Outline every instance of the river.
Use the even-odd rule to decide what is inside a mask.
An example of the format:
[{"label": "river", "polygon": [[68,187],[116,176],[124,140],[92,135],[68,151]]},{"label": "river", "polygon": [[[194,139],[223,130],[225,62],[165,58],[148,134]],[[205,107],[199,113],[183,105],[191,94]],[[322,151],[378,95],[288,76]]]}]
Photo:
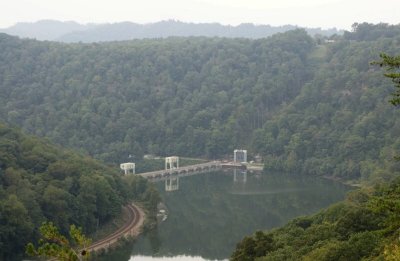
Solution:
[{"label": "river", "polygon": [[101,260],[146,261],[221,260],[228,259],[237,244],[244,236],[252,234],[257,230],[267,230],[280,226],[295,217],[314,213],[323,208],[343,199],[349,187],[333,181],[314,177],[284,174],[271,174],[251,173],[238,170],[229,170],[207,173],[165,181],[161,181],[156,183],[166,207],[166,220],[160,223],[157,228],[139,237],[134,243],[128,244],[104,256]]}]

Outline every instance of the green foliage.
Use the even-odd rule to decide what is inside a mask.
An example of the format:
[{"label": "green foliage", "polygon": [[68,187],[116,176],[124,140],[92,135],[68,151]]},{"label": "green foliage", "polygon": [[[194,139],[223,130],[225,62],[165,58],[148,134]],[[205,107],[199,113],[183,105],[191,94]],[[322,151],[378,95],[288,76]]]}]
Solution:
[{"label": "green foliage", "polygon": [[[0,65],[0,119],[36,135],[43,136],[63,146],[76,149],[110,163],[121,163],[132,153],[137,160],[145,153],[160,155],[182,155],[218,158],[230,154],[234,148],[244,147],[253,153],[263,155],[266,171],[276,170],[362,181],[391,179],[400,168],[400,164],[391,159],[400,148],[398,110],[386,106],[392,88],[379,78],[379,73],[368,68],[369,61],[376,60],[377,49],[392,53],[398,51],[399,26],[361,24],[354,27],[354,31],[335,38],[335,42],[323,44],[324,51],[317,54],[316,43],[301,29],[258,40],[210,38],[173,38],[158,40],[140,40],[102,44],[63,44],[25,40],[0,34],[0,59],[8,62]],[[48,218],[64,233],[73,222],[91,232],[118,213],[120,204],[134,196],[148,200],[150,207],[154,207],[158,195],[140,179],[122,180],[117,173],[85,156],[64,152],[44,142],[24,137],[21,133],[0,125],[0,199],[2,211],[0,219],[1,257],[11,256],[27,238],[35,238],[35,227]],[[295,232],[314,238],[307,248],[314,249],[316,242],[334,237],[321,255],[335,256],[335,249],[345,249],[353,233],[363,233],[365,229],[379,230],[374,221],[395,219],[396,215],[388,203],[388,217],[370,209],[354,209],[352,213],[345,207],[332,210],[345,214],[338,224],[351,230],[350,234],[328,223],[315,224],[305,221],[293,226]],[[391,70],[387,75],[398,85],[398,59],[383,55],[381,64]],[[288,256],[283,252],[294,247],[289,245],[274,251],[275,260]],[[11,243],[18,233],[26,233],[26,237],[17,244]],[[14,213],[29,213],[21,218],[12,218]],[[357,224],[350,224],[347,219],[355,218]],[[394,105],[398,103],[395,92]],[[372,219],[366,221],[364,214]],[[306,234],[313,230],[313,236]]]},{"label": "green foliage", "polygon": [[[381,80],[380,74],[368,67],[370,61],[376,59],[377,51],[385,49],[389,52],[395,51],[398,38],[398,34],[390,35],[389,33],[373,39],[367,42],[362,40],[350,41],[338,38],[335,43],[325,46],[328,50],[325,59],[314,72],[314,77],[302,89],[299,95],[289,104],[264,125],[264,138],[261,132],[257,138],[257,142],[260,148],[264,148],[262,154],[266,155],[265,167],[267,171],[279,170],[283,169],[292,172],[326,176],[333,176],[337,178],[354,180],[359,178],[363,181],[389,179],[398,168],[397,164],[392,160],[397,149],[398,133],[398,126],[395,119],[400,115],[397,109],[388,107],[386,103],[390,96],[391,87]],[[398,31],[398,27],[383,26],[387,32]],[[374,34],[372,30],[366,30],[365,34]],[[357,33],[348,33],[352,35]]]},{"label": "green foliage", "polygon": [[[395,152],[400,146],[398,135],[400,124],[394,121],[400,112],[385,105],[391,92],[389,86],[379,78],[379,73],[370,69],[369,62],[377,59],[377,51],[384,50],[388,53],[396,53],[399,37],[399,26],[358,24],[353,31],[334,38],[335,43],[324,43],[320,40],[318,44],[302,30],[295,30],[258,40],[195,37],[139,40],[99,44],[63,44],[19,39],[2,34],[0,38],[0,59],[9,61],[12,66],[0,65],[0,110],[0,119],[36,135],[43,136],[63,146],[76,149],[114,165],[133,159],[141,170],[154,167],[140,162],[143,154],[191,156],[213,158],[227,157],[236,148],[247,148],[252,155],[259,154],[264,158],[266,171],[276,170],[347,179],[378,180],[391,178],[391,168],[400,168],[391,161]],[[46,168],[46,161],[51,159],[51,154],[38,154],[24,160],[25,167],[40,172]],[[60,178],[65,174],[58,171],[56,165],[51,168],[53,177]],[[15,149],[13,141],[0,145],[10,151]]]},{"label": "green foliage", "polygon": [[78,230],[70,225],[75,224],[81,227],[86,234],[93,233],[102,225],[108,222],[121,213],[121,206],[127,202],[133,200],[151,201],[153,206],[158,194],[154,192],[150,195],[145,194],[149,189],[147,181],[139,177],[124,177],[115,169],[106,166],[88,157],[63,150],[37,138],[27,136],[18,131],[0,123],[0,247],[0,260],[13,260],[23,254],[24,246],[29,242],[37,242],[38,232],[37,228],[45,221],[51,221],[54,227],[59,228],[62,235],[71,232],[71,239],[80,241]]},{"label": "green foliage", "polygon": [[27,245],[26,250],[27,254],[31,256],[52,257],[56,258],[61,261],[69,261],[88,260],[90,255],[87,249],[91,242],[92,241],[82,234],[82,230],[74,225],[70,225],[69,236],[69,240],[58,231],[57,227],[54,226],[52,222],[46,222],[39,228],[41,236],[39,240],[39,247],[35,248],[34,244],[30,243]]},{"label": "green foliage", "polygon": [[150,215],[155,216],[157,212],[157,205],[161,200],[160,196],[158,192],[154,186],[150,185],[143,194],[143,198],[142,198],[146,203],[146,208],[150,211]]},{"label": "green foliage", "polygon": [[352,26],[352,32],[344,32],[344,38],[349,40],[366,41],[372,41],[376,40],[380,38],[391,38],[399,35],[400,31],[400,27],[396,25],[390,25],[385,23],[373,24],[368,23],[364,22],[365,23],[354,23]]},{"label": "green foliage", "polygon": [[375,214],[380,216],[383,220],[382,225],[391,233],[398,230],[400,227],[400,179],[397,179],[388,186],[384,186],[379,188],[376,193],[376,196],[371,199],[368,203],[370,208]]},{"label": "green foliage", "polygon": [[274,249],[274,244],[273,240],[271,236],[266,234],[261,231],[256,231],[254,238],[250,237],[246,237],[238,244],[236,249],[232,256],[231,260],[236,261],[254,260],[258,257],[264,256],[270,251]]},{"label": "green foliage", "polygon": [[399,232],[400,226],[399,217],[400,179],[396,179],[389,185],[382,185],[373,190],[367,189],[351,192],[345,201],[320,212],[313,216],[297,218],[280,228],[265,233],[257,232],[255,236],[244,238],[237,246],[235,251],[232,255],[231,260],[254,260],[259,256],[255,253],[262,253],[260,260],[367,260],[396,260],[399,256]]},{"label": "green foliage", "polygon": [[16,253],[20,253],[27,241],[33,237],[33,228],[34,230],[33,217],[29,217],[28,207],[30,206],[25,206],[21,199],[19,199],[15,194],[11,194],[7,196],[3,194],[0,203],[0,244],[1,248],[0,252],[0,256],[3,260],[7,260],[7,258],[12,258]]},{"label": "green foliage", "polygon": [[126,42],[102,44],[73,44],[69,45],[18,39],[0,34],[0,57],[9,61],[13,68],[0,66],[0,102],[8,105],[0,109],[0,118],[11,124],[19,126],[34,134],[47,137],[58,144],[83,151],[97,158],[114,164],[128,160],[128,155],[134,155],[135,162],[139,161],[145,152],[156,155],[173,155],[217,158],[232,153],[233,149],[251,143],[252,132],[263,127],[269,113],[276,111],[283,102],[288,102],[298,94],[302,86],[310,77],[307,57],[316,45],[304,30],[296,30],[259,40],[212,38],[174,38],[155,40],[138,40]]},{"label": "green foliage", "polygon": [[[261,260],[277,260],[281,259],[292,260],[398,260],[400,256],[399,246],[400,212],[400,179],[398,178],[389,185],[376,186],[375,190],[364,190],[350,193],[346,201],[319,213],[314,216],[295,220],[283,227],[267,233],[275,241],[275,247],[266,254]],[[347,128],[352,115],[352,111],[343,111],[335,121],[347,135],[341,135],[341,139],[345,142],[341,145],[341,153],[335,156],[341,159],[341,165],[344,160],[343,156],[347,157],[347,166],[341,171],[347,171],[346,176],[354,176],[353,172],[362,172],[353,162],[360,156],[359,151],[372,140],[360,138],[367,132],[371,133],[372,126],[361,128],[357,124],[353,135],[351,129]],[[397,88],[390,102],[396,106],[400,104],[400,75],[398,71],[400,66],[400,58],[381,54],[381,61],[372,63],[385,67],[389,72],[384,75],[391,79]],[[365,24],[354,24],[354,34],[344,34],[348,39],[367,40],[376,40],[375,36],[384,37],[393,32],[384,24],[375,27]],[[243,240],[238,246],[232,256],[233,261],[237,255],[251,256],[254,252],[257,240],[252,238],[246,238],[252,241],[252,245],[243,248]],[[361,165],[364,170],[374,168],[369,164],[365,162]],[[383,113],[376,116],[383,117]],[[383,133],[389,132],[386,128]],[[362,120],[368,122],[367,118]],[[348,95],[352,95],[350,90]]]},{"label": "green foliage", "polygon": [[381,61],[374,62],[374,64],[378,64],[380,66],[385,68],[387,72],[385,76],[391,79],[395,86],[396,90],[393,94],[393,98],[389,101],[395,106],[400,105],[400,56],[390,56],[386,54],[383,53],[379,56],[381,57]]}]

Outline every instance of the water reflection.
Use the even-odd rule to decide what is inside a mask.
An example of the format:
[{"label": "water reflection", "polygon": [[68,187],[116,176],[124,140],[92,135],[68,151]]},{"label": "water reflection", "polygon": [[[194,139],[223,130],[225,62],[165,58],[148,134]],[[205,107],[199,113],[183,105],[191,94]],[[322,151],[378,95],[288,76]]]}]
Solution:
[{"label": "water reflection", "polygon": [[[190,176],[184,175],[176,175],[178,176],[169,177],[165,179],[165,191],[170,192],[179,190],[179,179],[182,178],[187,178]],[[236,183],[246,183],[247,181],[247,170],[245,169],[239,169],[235,168],[230,170],[229,169],[229,173],[233,173],[233,182]],[[198,173],[195,174],[205,174],[200,172]]]},{"label": "water reflection", "polygon": [[235,169],[237,168],[233,169],[233,175],[234,177],[233,181],[235,182],[239,182],[246,183],[247,181],[247,170],[239,169]]},{"label": "water reflection", "polygon": [[173,178],[169,178],[165,180],[165,191],[175,191],[179,189],[179,177],[171,177]]},{"label": "water reflection", "polygon": [[[304,176],[280,174],[256,174],[237,169],[237,170],[220,171],[187,177],[177,177],[156,183],[168,212],[168,218],[154,229],[137,239],[130,247],[132,258],[129,260],[166,260],[161,258],[174,256],[171,260],[181,260],[174,258],[187,258],[182,260],[192,260],[188,256],[194,257],[201,256],[203,260],[228,259],[236,244],[246,235],[252,234],[257,230],[267,230],[282,225],[294,217],[314,213],[318,210],[342,199],[349,187],[327,180]],[[144,256],[148,259],[132,259]],[[102,259],[106,260],[118,260],[116,259]]]}]

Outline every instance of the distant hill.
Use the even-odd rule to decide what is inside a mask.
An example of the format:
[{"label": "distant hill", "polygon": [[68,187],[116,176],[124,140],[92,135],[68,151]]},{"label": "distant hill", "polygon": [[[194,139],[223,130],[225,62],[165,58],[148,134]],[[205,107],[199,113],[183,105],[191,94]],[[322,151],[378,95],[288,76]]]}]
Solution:
[{"label": "distant hill", "polygon": [[71,21],[63,22],[52,20],[42,20],[37,22],[31,23],[18,23],[13,26],[4,29],[0,29],[0,31],[8,34],[18,36],[22,38],[34,38],[38,40],[54,40],[66,34],[73,32],[77,32],[95,27],[94,25],[84,25]]},{"label": "distant hill", "polygon": [[[65,42],[99,42],[149,38],[163,38],[171,36],[195,36],[241,38],[252,38],[254,39],[267,37],[280,32],[285,32],[299,27],[291,25],[278,26],[246,24],[241,24],[237,26],[223,25],[216,23],[187,23],[171,20],[148,24],[140,24],[129,22],[125,22],[109,24],[90,24],[84,25],[73,22],[64,22],[49,20],[43,20],[33,23],[19,23],[11,27],[4,29],[0,29],[1,32],[25,38],[34,38],[40,40],[47,40]],[[320,28],[304,28],[311,35],[320,34],[326,36],[330,36],[334,34],[342,34],[343,31],[335,29],[324,30]]]}]

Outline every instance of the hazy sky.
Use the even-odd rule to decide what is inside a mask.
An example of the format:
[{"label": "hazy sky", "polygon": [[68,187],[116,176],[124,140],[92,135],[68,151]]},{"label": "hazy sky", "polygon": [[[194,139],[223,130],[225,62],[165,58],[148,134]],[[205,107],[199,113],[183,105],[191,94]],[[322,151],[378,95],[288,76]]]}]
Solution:
[{"label": "hazy sky", "polygon": [[354,22],[365,22],[376,23],[383,22],[394,24],[400,24],[400,0],[139,0],[9,0],[0,0],[0,28],[8,27],[18,22],[32,22],[44,19],[52,19],[64,21],[72,20],[83,23],[91,22],[96,23],[129,21],[141,23],[146,23],[172,19],[188,22],[216,22],[234,25],[247,22],[251,23],[277,25],[291,24],[300,26],[330,28],[335,27],[348,30]]}]

